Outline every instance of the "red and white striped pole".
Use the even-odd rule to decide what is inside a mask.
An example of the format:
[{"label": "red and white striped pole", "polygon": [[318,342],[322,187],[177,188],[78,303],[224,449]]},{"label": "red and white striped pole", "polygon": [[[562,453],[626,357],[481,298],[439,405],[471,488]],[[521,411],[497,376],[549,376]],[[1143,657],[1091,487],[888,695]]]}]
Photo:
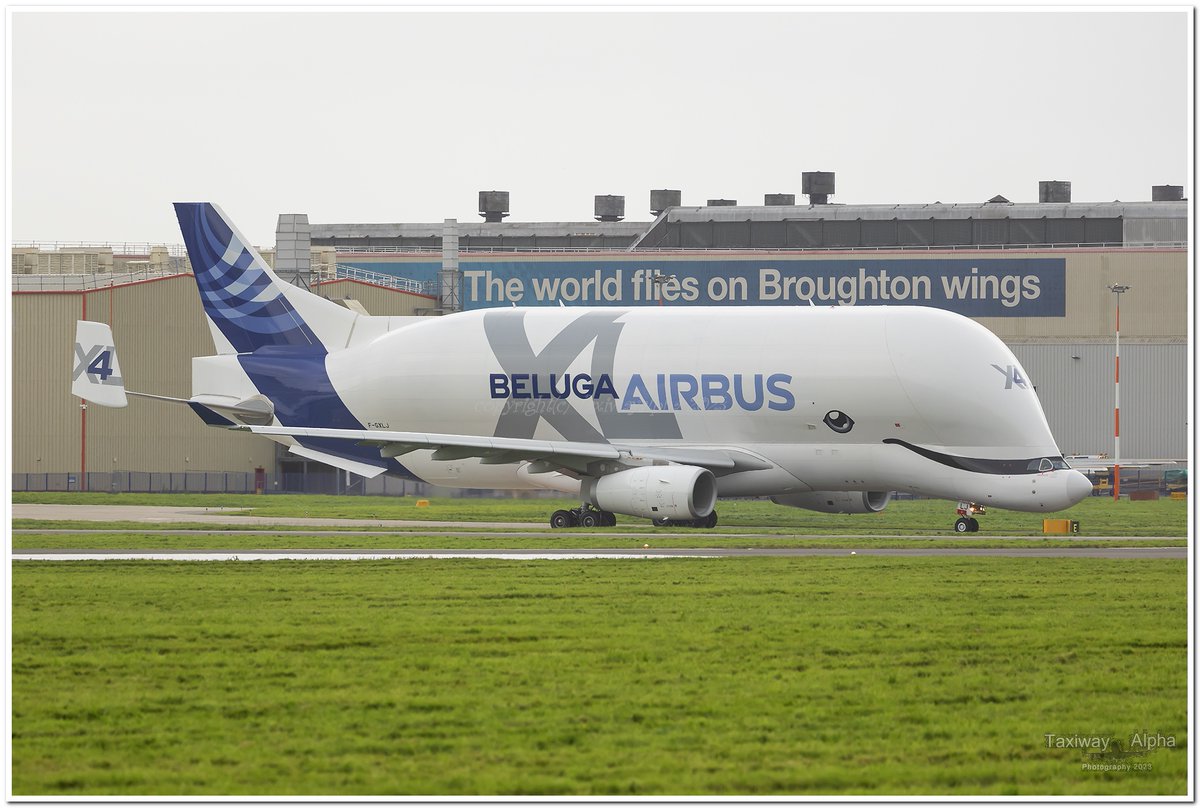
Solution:
[{"label": "red and white striped pole", "polygon": [[1119,416],[1120,404],[1119,388],[1120,370],[1119,336],[1120,332],[1120,296],[1131,289],[1130,285],[1115,284],[1108,287],[1116,296],[1115,338],[1115,357],[1114,380],[1115,391],[1114,406],[1114,455],[1113,478],[1113,500],[1118,502],[1120,489],[1120,420]]}]

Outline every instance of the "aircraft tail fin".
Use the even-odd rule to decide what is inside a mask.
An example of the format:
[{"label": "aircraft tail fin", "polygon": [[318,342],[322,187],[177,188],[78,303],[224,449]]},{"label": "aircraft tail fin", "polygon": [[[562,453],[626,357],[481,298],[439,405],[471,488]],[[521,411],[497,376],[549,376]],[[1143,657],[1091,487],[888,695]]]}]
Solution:
[{"label": "aircraft tail fin", "polygon": [[345,347],[358,314],[303,289],[280,280],[218,206],[203,203],[175,203],[175,209],[206,315],[219,353],[245,353],[269,346],[309,347],[323,351]]},{"label": "aircraft tail fin", "polygon": [[128,403],[111,329],[106,323],[87,321],[77,321],[74,351],[75,355],[72,385],[72,394],[92,403],[107,407],[124,408]]}]

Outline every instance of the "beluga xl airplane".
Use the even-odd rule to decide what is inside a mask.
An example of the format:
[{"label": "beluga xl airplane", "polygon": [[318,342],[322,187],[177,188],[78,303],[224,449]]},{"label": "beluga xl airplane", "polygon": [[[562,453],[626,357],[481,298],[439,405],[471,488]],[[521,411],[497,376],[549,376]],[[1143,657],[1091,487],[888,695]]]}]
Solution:
[{"label": "beluga xl airplane", "polygon": [[[217,354],[193,358],[190,398],[145,397],[186,404],[213,427],[250,431],[288,446],[289,452],[367,477],[388,473],[443,486],[495,489],[551,489],[578,499],[582,505],[550,515],[553,527],[611,525],[618,513],[650,519],[659,525],[716,526],[718,497],[769,497],[779,505],[829,512],[881,512],[896,491],[957,502],[956,532],[978,531],[977,516],[990,506],[1029,512],[1061,511],[1092,493],[1088,478],[1068,466],[1054,441],[1029,376],[1008,348],[986,328],[963,316],[926,306],[505,308],[460,312],[437,318],[363,315],[279,279],[220,209],[210,203],[177,203],[175,208]],[[77,324],[73,393],[97,405],[126,406],[127,398],[111,333],[106,324],[82,321]]]}]

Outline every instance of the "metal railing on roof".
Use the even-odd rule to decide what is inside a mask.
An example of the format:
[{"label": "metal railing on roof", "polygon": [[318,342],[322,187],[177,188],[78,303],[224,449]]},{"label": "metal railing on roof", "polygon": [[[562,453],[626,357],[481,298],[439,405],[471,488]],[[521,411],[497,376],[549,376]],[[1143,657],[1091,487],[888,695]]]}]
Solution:
[{"label": "metal railing on roof", "polygon": [[[884,245],[876,246],[861,245],[792,247],[762,247],[748,246],[640,247],[634,248],[607,247],[470,246],[461,246],[459,252],[465,254],[543,253],[551,254],[642,253],[686,253],[707,252],[720,253],[743,252],[770,253],[812,253],[838,251],[891,252],[981,251],[1007,251],[1011,250],[1032,251],[1062,249],[1108,249],[1112,250],[1157,249],[1187,249],[1187,241],[1151,242],[1062,242],[1035,244]],[[440,256],[440,248],[387,245],[370,246],[352,245],[331,245],[339,255],[356,254],[366,255],[383,254],[402,254]]]},{"label": "metal railing on roof", "polygon": [[186,257],[186,247],[181,244],[154,244],[138,242],[76,242],[14,241],[11,245],[13,249],[37,249],[43,251],[78,251],[97,250],[110,251],[115,255],[151,255],[152,251],[158,249],[165,249],[168,255],[174,257]]},{"label": "metal railing on roof", "polygon": [[352,265],[336,264],[334,279],[342,279],[357,280],[375,285],[407,292],[421,294],[427,294],[431,284],[420,281],[367,270]]},{"label": "metal railing on roof", "polygon": [[[508,253],[535,252],[558,253],[582,253],[623,252],[628,248],[619,246],[597,247],[543,247],[521,246],[462,246],[460,241],[460,254],[471,253]],[[436,256],[440,259],[442,252],[440,246],[432,247],[423,247],[396,245],[363,246],[359,245],[331,245],[339,255],[358,254],[366,255],[381,254],[404,254]]]},{"label": "metal railing on roof", "polygon": [[627,251],[631,253],[757,252],[774,253],[835,252],[894,252],[975,251],[1038,251],[1062,249],[1106,249],[1110,250],[1187,249],[1187,241],[1166,242],[1094,242],[1027,244],[894,245],[871,246],[865,245],[767,248],[761,247],[641,247]]},{"label": "metal railing on roof", "polygon": [[73,274],[16,274],[11,276],[13,292],[87,291],[189,274],[189,270],[176,268],[147,268],[132,272]]}]

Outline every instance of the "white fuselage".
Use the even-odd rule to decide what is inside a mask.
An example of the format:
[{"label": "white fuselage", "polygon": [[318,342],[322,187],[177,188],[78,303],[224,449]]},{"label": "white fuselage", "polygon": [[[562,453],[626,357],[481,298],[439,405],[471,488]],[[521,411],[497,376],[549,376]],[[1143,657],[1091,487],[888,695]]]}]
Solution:
[{"label": "white fuselage", "polygon": [[[1030,380],[1007,346],[985,328],[962,316],[930,308],[899,307],[579,308],[492,309],[424,319],[327,356],[324,364],[335,392],[361,424],[373,429],[733,450],[758,461],[758,468],[718,476],[721,496],[778,495],[811,491],[900,491],[1029,511],[1065,509],[1086,495],[1081,475],[1064,468]],[[525,464],[485,465],[474,459],[434,461],[425,449],[401,457],[404,467],[435,484],[485,488],[572,487],[570,478],[532,474]]]}]

